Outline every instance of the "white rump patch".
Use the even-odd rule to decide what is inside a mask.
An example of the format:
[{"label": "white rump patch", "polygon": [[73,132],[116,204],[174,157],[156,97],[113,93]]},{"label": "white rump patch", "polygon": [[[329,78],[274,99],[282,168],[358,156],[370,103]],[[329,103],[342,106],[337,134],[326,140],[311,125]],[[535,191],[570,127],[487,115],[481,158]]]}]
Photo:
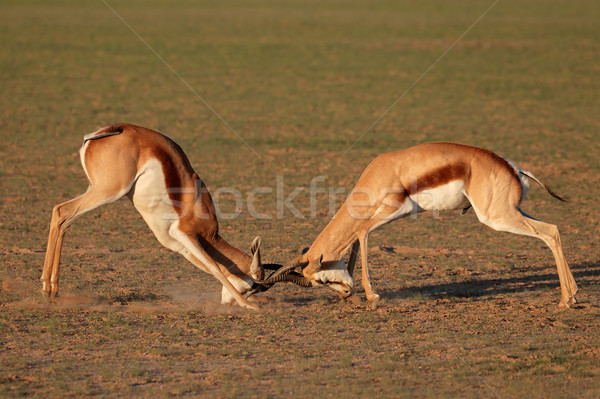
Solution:
[{"label": "white rump patch", "polygon": [[85,164],[85,156],[89,142],[87,141],[86,140],[80,149],[79,153],[82,166],[87,177],[91,184],[91,179]]},{"label": "white rump patch", "polygon": [[517,173],[519,179],[523,189],[523,193],[521,198],[521,202],[524,200],[528,191],[530,186],[530,183],[529,178],[524,174],[526,173],[531,174],[531,172],[525,171],[519,168],[517,164],[509,159],[503,158]]}]

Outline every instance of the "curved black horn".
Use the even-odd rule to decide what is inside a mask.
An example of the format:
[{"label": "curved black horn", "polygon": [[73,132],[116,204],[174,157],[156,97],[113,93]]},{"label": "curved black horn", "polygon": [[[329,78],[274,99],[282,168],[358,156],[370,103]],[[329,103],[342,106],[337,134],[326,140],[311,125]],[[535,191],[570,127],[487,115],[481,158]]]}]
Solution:
[{"label": "curved black horn", "polygon": [[311,282],[302,275],[293,271],[287,273],[274,276],[273,275],[268,278],[264,280],[258,280],[252,279],[257,285],[249,291],[244,295],[246,298],[257,293],[266,291],[274,285],[279,282],[290,282],[302,287],[310,287],[312,286]]},{"label": "curved black horn", "polygon": [[281,280],[280,278],[292,272],[295,268],[303,266],[309,262],[299,262],[286,266],[280,267],[275,271],[267,278],[263,280],[251,279],[255,284],[263,286],[270,288],[270,287],[277,282],[286,281],[288,280]]},{"label": "curved black horn", "polygon": [[302,275],[292,271],[292,272],[285,274],[269,278],[265,280],[265,285],[270,284],[268,285],[274,284],[280,282],[289,282],[293,283],[302,287],[310,287],[312,286],[311,282]]},{"label": "curved black horn", "polygon": [[265,282],[271,279],[273,279],[279,276],[287,274],[291,272],[298,267],[300,267],[304,265],[304,264],[308,264],[308,262],[298,262],[293,264],[282,267],[277,270],[271,274],[268,278],[264,280]]}]

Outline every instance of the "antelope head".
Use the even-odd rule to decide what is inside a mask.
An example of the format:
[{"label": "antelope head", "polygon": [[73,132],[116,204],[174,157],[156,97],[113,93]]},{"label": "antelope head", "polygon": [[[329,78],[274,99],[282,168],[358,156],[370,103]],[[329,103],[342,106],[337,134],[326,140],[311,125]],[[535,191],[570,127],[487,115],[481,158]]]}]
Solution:
[{"label": "antelope head", "polygon": [[309,282],[311,286],[317,286],[326,285],[339,293],[344,298],[351,296],[353,292],[354,281],[347,268],[344,260],[327,261],[323,262],[323,254],[317,258],[307,262],[307,266],[303,270],[303,277]]},{"label": "antelope head", "polygon": [[[306,266],[307,262],[299,262],[289,265],[284,266],[276,263],[262,263],[260,253],[261,237],[257,236],[253,241],[250,248],[251,261],[250,268],[247,275],[241,276],[230,276],[229,280],[242,295],[247,298],[257,293],[266,291],[277,283],[284,282],[290,282],[303,287],[309,287],[313,285],[300,274],[294,271],[295,268]],[[225,288],[222,291],[222,304],[228,304],[233,302],[233,298]],[[265,270],[269,270],[273,272],[265,279]]]}]

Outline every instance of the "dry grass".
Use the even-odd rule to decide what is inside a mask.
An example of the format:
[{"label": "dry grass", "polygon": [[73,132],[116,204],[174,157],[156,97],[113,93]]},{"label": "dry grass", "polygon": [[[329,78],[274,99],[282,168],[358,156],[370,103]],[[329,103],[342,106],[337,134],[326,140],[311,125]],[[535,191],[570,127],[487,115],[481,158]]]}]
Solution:
[{"label": "dry grass", "polygon": [[[5,2],[0,6],[2,91],[0,246],[0,394],[4,396],[165,396],[252,397],[312,396],[463,397],[597,397],[600,374],[599,332],[600,256],[597,241],[600,232],[599,181],[600,164],[599,81],[598,9],[592,1],[502,2],[346,156],[340,156],[488,6],[478,1],[442,2],[378,2],[368,6],[354,1],[280,3],[265,1],[213,3],[115,2],[108,3],[218,112],[261,157],[249,150],[102,2]],[[562,205],[534,187],[524,208],[530,214],[560,226],[566,254],[581,290],[575,310],[558,311],[558,280],[550,251],[540,241],[493,232],[479,224],[473,215],[444,214],[440,220],[425,216],[392,224],[371,235],[372,278],[384,301],[375,312],[365,304],[339,303],[332,291],[279,286],[267,293],[271,301],[259,314],[218,305],[220,284],[159,244],[126,200],[94,211],[72,227],[64,245],[60,302],[51,306],[42,302],[39,281],[52,205],[82,193],[86,185],[77,154],[83,134],[122,120],[164,131],[180,143],[211,191],[234,186],[245,196],[255,187],[272,187],[257,208],[273,218],[256,221],[245,208],[239,218],[221,221],[222,235],[235,245],[247,249],[254,234],[262,234],[266,260],[289,261],[328,223],[327,197],[319,197],[317,218],[309,219],[309,198],[305,191],[293,202],[306,218],[276,217],[276,176],[284,176],[286,195],[295,187],[308,187],[314,176],[326,176],[322,186],[350,189],[369,160],[378,153],[426,141],[453,140],[490,148],[530,169],[571,202]],[[223,211],[231,211],[232,202],[224,199]]]}]

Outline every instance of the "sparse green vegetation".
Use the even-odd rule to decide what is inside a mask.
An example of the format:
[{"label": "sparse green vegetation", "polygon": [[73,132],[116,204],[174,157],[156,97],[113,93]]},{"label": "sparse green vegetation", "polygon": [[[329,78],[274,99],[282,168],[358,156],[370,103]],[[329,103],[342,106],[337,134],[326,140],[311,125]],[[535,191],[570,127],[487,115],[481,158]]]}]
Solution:
[{"label": "sparse green vegetation", "polygon": [[[563,0],[501,1],[347,154],[341,155],[408,89],[493,2],[489,1],[269,1],[74,1],[6,0],[0,4],[1,129],[0,134],[0,396],[100,396],[313,397],[503,397],[598,397],[600,373],[600,251],[597,244],[600,231],[600,95],[600,9],[593,0],[569,2]],[[245,207],[239,217],[221,222],[222,236],[244,250],[256,234],[263,235],[263,260],[288,262],[317,236],[329,219],[327,194],[318,197],[318,218],[310,219],[310,199],[304,191],[293,202],[306,218],[297,220],[288,210],[278,219],[276,207],[278,176],[283,176],[286,196],[296,187],[307,187],[315,176],[326,177],[320,186],[349,189],[375,154],[428,141],[451,140],[489,148],[529,169],[571,201],[563,205],[533,187],[523,210],[560,227],[565,252],[581,290],[575,310],[558,311],[558,279],[551,252],[539,241],[491,231],[479,224],[474,215],[442,214],[439,220],[428,215],[396,222],[371,234],[372,256],[372,281],[384,300],[379,309],[337,302],[337,295],[325,289],[301,289],[283,284],[267,293],[274,300],[257,313],[219,306],[220,283],[161,246],[128,201],[122,201],[84,216],[67,234],[63,251],[60,301],[52,306],[43,303],[39,282],[52,206],[84,192],[87,182],[77,154],[83,134],[116,122],[130,122],[165,132],[180,144],[211,191],[233,186],[245,196],[255,187],[271,187],[255,208],[272,219],[254,219]],[[176,76],[105,4],[109,4],[180,76]],[[217,111],[258,156],[201,102],[181,78]],[[222,212],[232,212],[235,202],[223,195]]]}]

